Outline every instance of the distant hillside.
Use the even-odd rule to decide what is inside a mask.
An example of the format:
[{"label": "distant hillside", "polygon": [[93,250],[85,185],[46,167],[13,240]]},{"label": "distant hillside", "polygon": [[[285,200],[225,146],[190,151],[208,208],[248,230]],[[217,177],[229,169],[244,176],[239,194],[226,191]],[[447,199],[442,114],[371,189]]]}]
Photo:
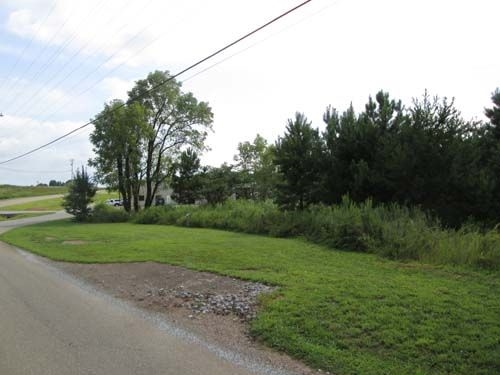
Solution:
[{"label": "distant hillside", "polygon": [[0,199],[4,199],[24,197],[37,196],[57,194],[63,194],[67,192],[67,186],[24,186],[4,185],[0,185]]}]

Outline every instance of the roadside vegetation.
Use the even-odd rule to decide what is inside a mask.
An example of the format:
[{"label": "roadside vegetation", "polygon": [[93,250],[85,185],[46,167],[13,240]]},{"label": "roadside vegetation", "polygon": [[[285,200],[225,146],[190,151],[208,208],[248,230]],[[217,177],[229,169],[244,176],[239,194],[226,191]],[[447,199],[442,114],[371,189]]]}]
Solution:
[{"label": "roadside vegetation", "polygon": [[6,199],[27,197],[36,196],[50,195],[57,194],[64,194],[68,191],[66,186],[26,186],[4,185],[0,185],[0,199]]},{"label": "roadside vegetation", "polygon": [[399,260],[416,260],[423,263],[457,265],[500,270],[500,234],[497,229],[486,231],[482,231],[473,225],[465,226],[461,230],[443,229],[438,221],[426,215],[420,209],[411,209],[394,204],[374,206],[370,200],[359,204],[353,202],[345,196],[341,204],[330,206],[313,206],[301,211],[281,211],[273,202],[231,201],[215,206],[195,206],[155,207],[135,215],[133,219],[136,223],[147,224],[161,224],[219,229],[278,237],[299,237],[330,248],[348,251],[373,253],[387,258]]},{"label": "roadside vegetation", "polygon": [[[285,132],[272,144],[257,134],[253,142],[239,143],[233,164],[224,163],[220,167],[202,166],[199,156],[206,148],[204,142],[212,126],[213,113],[208,103],[197,100],[166,72],[154,72],[136,83],[129,94],[144,93],[140,101],[110,101],[96,117],[95,131],[90,136],[96,157],[89,162],[96,170],[96,181],[85,175],[80,189],[74,180],[64,204],[84,225],[67,221],[17,229],[2,236],[7,241],[52,259],[77,262],[113,262],[158,261],[281,286],[279,292],[262,298],[262,311],[252,323],[251,332],[259,339],[316,367],[336,373],[440,373],[487,374],[500,372],[500,199],[500,89],[492,94],[493,107],[485,109],[486,121],[464,120],[451,99],[432,97],[427,93],[407,106],[380,90],[358,114],[352,106],[341,112],[331,106],[325,109],[323,131],[314,127],[302,112],[287,120]],[[96,182],[121,192],[123,210],[97,203],[91,213],[89,205]],[[171,197],[180,205],[173,207],[152,207],[165,201],[156,195],[166,183],[173,191]],[[159,90],[149,90],[166,79],[170,83]],[[147,210],[139,210],[142,199]]]},{"label": "roadside vegetation", "polygon": [[333,250],[298,239],[285,239],[206,229],[184,228],[169,226],[122,224],[78,224],[67,220],[16,229],[3,235],[3,240],[55,260],[90,263],[154,261],[218,273],[280,286],[279,291],[262,299],[262,309],[251,325],[251,332],[256,338],[277,349],[285,351],[317,368],[340,374],[356,373],[395,374],[434,373],[492,374],[500,371],[500,324],[497,317],[500,307],[500,280],[498,272],[473,270],[457,267],[424,265],[420,263],[391,261],[369,254]]}]

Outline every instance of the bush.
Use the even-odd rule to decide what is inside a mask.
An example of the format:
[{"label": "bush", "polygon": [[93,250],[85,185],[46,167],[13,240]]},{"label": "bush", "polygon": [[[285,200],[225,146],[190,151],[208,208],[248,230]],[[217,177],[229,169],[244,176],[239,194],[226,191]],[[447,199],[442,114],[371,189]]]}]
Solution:
[{"label": "bush", "polygon": [[110,206],[103,203],[100,203],[95,206],[88,221],[95,223],[110,223],[127,222],[130,217],[128,213],[125,210]]},{"label": "bush", "polygon": [[281,211],[273,202],[259,202],[239,200],[213,206],[171,206],[153,207],[136,214],[134,222],[144,224],[160,224],[193,227],[203,227],[279,237],[302,237],[309,241],[340,250],[366,252],[397,260],[413,260],[437,264],[465,265],[490,269],[500,269],[500,234],[495,230],[484,233],[470,225],[460,230],[441,229],[440,222],[416,208],[401,207],[395,204],[374,206],[371,200],[357,204],[345,196],[340,204],[331,206],[314,205],[302,211]]}]

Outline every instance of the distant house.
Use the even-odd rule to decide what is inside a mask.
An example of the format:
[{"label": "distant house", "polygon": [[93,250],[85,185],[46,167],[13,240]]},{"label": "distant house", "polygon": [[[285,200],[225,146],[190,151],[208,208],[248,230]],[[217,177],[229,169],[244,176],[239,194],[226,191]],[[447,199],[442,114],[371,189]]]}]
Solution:
[{"label": "distant house", "polygon": [[[171,197],[173,190],[170,186],[166,185],[161,185],[157,190],[155,196],[154,194],[152,205],[172,205],[177,204]],[[139,192],[139,206],[143,209],[145,204],[146,190],[146,185],[141,185]]]}]

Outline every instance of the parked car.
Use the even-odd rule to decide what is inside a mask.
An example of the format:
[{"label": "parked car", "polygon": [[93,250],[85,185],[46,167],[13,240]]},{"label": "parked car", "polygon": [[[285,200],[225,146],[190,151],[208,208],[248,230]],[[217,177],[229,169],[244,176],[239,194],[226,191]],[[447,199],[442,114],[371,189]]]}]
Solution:
[{"label": "parked car", "polygon": [[118,207],[123,205],[122,201],[119,199],[109,199],[104,202],[108,205]]}]

